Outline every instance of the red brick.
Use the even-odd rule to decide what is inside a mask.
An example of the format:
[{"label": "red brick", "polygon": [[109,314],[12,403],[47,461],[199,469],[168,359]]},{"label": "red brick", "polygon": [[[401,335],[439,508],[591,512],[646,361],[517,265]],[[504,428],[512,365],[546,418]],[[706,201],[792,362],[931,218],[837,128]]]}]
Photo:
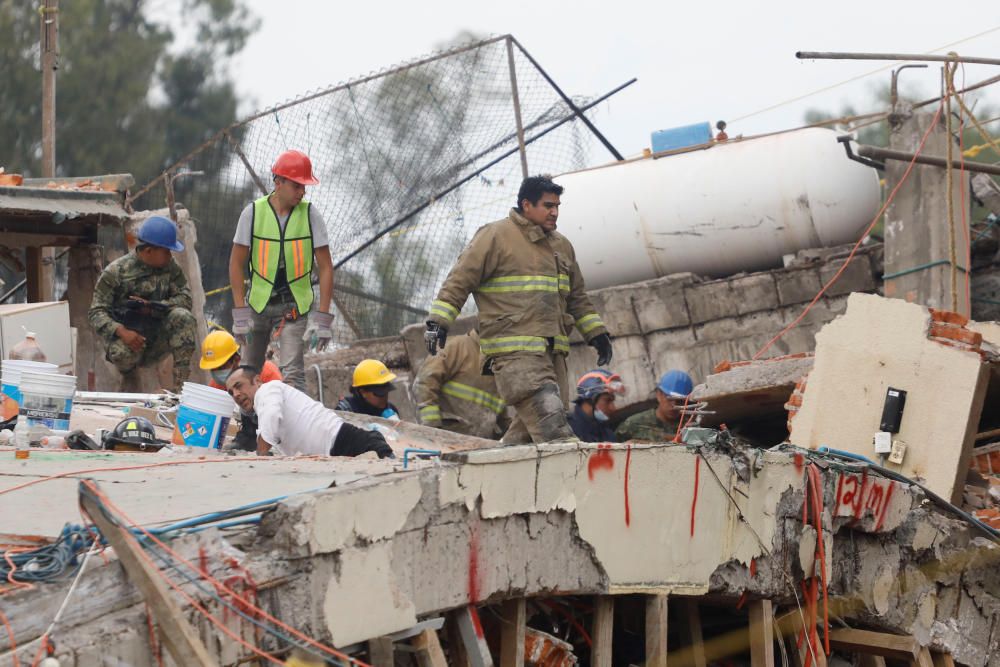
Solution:
[{"label": "red brick", "polygon": [[727,360],[722,360],[724,361],[718,363],[713,369],[713,373],[717,374],[725,372],[732,368],[731,362]]},{"label": "red brick", "polygon": [[934,338],[940,338],[962,342],[972,346],[978,347],[982,341],[982,334],[964,328],[953,324],[943,323],[932,323],[929,332],[928,336]]},{"label": "red brick", "polygon": [[947,323],[961,326],[965,326],[969,321],[968,317],[957,312],[941,310],[930,308],[930,313],[933,321]]}]

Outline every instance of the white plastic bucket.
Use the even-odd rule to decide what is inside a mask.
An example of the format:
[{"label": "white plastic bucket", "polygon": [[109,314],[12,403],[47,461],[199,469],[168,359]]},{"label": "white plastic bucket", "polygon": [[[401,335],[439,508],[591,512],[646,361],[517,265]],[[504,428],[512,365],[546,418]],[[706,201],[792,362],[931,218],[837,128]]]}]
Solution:
[{"label": "white plastic bucket", "polygon": [[19,387],[21,394],[19,405],[19,416],[27,419],[28,426],[41,425],[53,430],[69,430],[71,413],[78,379],[74,376],[26,370],[22,370]]},{"label": "white plastic bucket", "polygon": [[21,397],[20,385],[22,372],[26,370],[47,373],[55,373],[59,371],[57,365],[51,363],[22,360],[1,360],[0,365],[0,422],[7,422],[18,416]]},{"label": "white plastic bucket", "polygon": [[220,449],[229,421],[233,415],[234,403],[231,397],[224,391],[186,381],[183,386],[180,405],[178,409],[176,423],[172,439],[172,444]]}]

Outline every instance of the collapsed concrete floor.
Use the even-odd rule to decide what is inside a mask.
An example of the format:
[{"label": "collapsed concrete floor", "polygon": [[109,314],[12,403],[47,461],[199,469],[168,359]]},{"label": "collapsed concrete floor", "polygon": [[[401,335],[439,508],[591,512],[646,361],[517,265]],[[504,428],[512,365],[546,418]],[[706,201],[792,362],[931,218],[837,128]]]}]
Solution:
[{"label": "collapsed concrete floor", "polygon": [[[905,635],[968,666],[1000,665],[998,545],[978,528],[933,504],[918,488],[879,477],[864,466],[795,449],[761,451],[712,436],[706,445],[543,445],[449,453],[439,464],[350,479],[332,488],[292,495],[266,514],[260,526],[223,531],[213,529],[176,539],[173,547],[221,580],[239,582],[267,612],[314,638],[337,647],[355,647],[359,659],[376,662],[371,642],[444,615],[448,621],[440,633],[450,664],[459,664],[459,644],[447,630],[470,608],[480,607],[479,618],[492,619],[499,603],[527,597],[529,610],[584,609],[558,624],[581,656],[601,665],[597,651],[610,651],[607,664],[642,663],[642,600],[668,594],[675,617],[687,621],[682,632],[671,622],[667,647],[670,665],[724,659],[749,664],[748,610],[763,599],[774,603],[777,626],[793,633],[788,649],[794,653],[795,618],[810,617],[801,582],[826,574],[830,626],[835,636],[847,626]],[[92,558],[69,607],[51,635],[59,665],[66,667],[102,664],[157,665],[145,603],[114,557],[107,562]],[[67,593],[69,581],[2,595],[0,603],[18,647],[43,634]],[[223,607],[216,589],[177,563],[164,571],[235,634],[287,659],[289,645],[263,633],[247,619]],[[219,665],[243,664],[255,658],[188,604],[185,611]],[[587,610],[618,599],[617,630],[594,633]],[[818,563],[814,510],[803,520],[805,503],[820,508],[823,563]],[[691,612],[700,608],[704,643],[695,641]],[[19,508],[17,492],[0,496],[5,513]],[[639,648],[620,632],[640,624]],[[400,640],[394,655],[401,665],[412,659]],[[115,488],[117,505],[128,511],[128,497]],[[226,472],[238,480],[243,464],[232,463]],[[113,486],[113,472],[103,473],[103,487]],[[587,648],[581,632],[591,633],[594,649]],[[74,520],[75,506],[63,507],[67,520]],[[14,664],[9,653],[0,655],[0,665]],[[485,621],[487,643],[498,644]],[[328,462],[332,479],[341,461]],[[821,494],[807,492],[811,478]],[[20,655],[29,661],[37,646]],[[532,624],[545,616],[530,612]]]}]

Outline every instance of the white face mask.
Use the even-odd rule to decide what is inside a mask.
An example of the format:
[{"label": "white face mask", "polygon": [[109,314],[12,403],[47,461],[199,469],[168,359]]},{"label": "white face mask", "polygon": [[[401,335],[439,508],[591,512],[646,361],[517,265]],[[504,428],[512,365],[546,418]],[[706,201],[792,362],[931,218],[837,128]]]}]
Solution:
[{"label": "white face mask", "polygon": [[595,419],[599,422],[606,422],[610,419],[604,412],[598,409],[595,409],[593,415]]}]

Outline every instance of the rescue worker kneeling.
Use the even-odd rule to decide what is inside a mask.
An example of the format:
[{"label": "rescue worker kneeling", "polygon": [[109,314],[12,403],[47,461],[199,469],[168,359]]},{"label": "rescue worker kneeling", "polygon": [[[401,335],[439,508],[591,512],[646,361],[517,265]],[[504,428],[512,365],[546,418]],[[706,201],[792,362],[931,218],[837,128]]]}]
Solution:
[{"label": "rescue worker kneeling", "polygon": [[394,454],[380,433],[359,428],[346,422],[338,415],[304,393],[282,382],[262,383],[258,368],[244,365],[232,371],[226,381],[226,390],[243,412],[255,412],[258,420],[257,455],[265,455],[273,451],[279,455],[288,456],[299,454],[309,455],[356,456],[372,450],[381,458],[394,458]]},{"label": "rescue worker kneeling", "polygon": [[583,442],[616,442],[615,431],[610,425],[610,416],[616,411],[615,402],[616,394],[625,394],[625,387],[619,375],[600,368],[586,372],[578,381],[576,387],[577,396],[574,408],[567,419],[575,435]]}]

